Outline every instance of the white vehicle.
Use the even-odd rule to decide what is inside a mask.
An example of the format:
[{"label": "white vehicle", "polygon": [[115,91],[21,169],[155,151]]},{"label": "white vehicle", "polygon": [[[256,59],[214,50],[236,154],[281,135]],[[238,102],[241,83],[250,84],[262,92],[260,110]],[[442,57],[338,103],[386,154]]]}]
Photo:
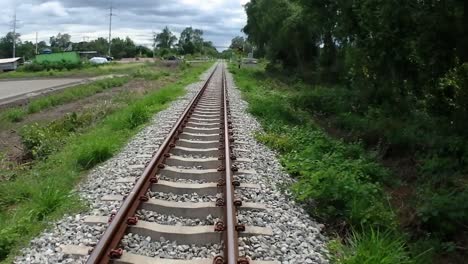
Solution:
[{"label": "white vehicle", "polygon": [[104,64],[108,63],[108,60],[106,58],[100,57],[94,57],[89,60],[89,62],[93,64]]}]

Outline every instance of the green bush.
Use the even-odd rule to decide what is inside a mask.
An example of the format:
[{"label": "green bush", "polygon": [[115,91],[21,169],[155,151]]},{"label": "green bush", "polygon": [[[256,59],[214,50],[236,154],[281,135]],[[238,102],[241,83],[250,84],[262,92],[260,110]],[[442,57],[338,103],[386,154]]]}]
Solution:
[{"label": "green bush", "polygon": [[353,144],[347,145],[339,141],[332,140],[321,131],[311,127],[298,128],[286,126],[273,132],[262,134],[258,138],[281,153],[281,161],[286,170],[292,175],[298,178],[297,183],[293,185],[292,189],[298,200],[304,202],[310,202],[313,214],[330,222],[348,221],[352,226],[359,226],[364,223],[388,228],[395,228],[394,214],[386,203],[387,200],[380,182],[388,181],[388,173],[367,156],[359,144]]},{"label": "green bush", "polygon": [[32,72],[49,71],[56,70],[60,71],[65,70],[69,71],[75,69],[81,69],[86,65],[81,62],[76,63],[63,60],[62,61],[56,62],[44,62],[40,63],[36,62],[29,64],[24,65],[21,69],[21,71],[28,72]]},{"label": "green bush", "polygon": [[468,201],[468,189],[458,190],[460,189],[445,189],[435,190],[431,187],[426,187],[421,190],[419,203],[417,207],[417,214],[421,222],[423,229],[432,231],[431,235],[444,241],[452,241],[459,233],[459,232],[465,228],[468,221],[468,205],[466,201]]},{"label": "green bush", "polygon": [[10,110],[8,110],[5,114],[5,115],[8,121],[13,122],[19,122],[23,120],[26,114],[26,112],[21,108],[14,108]]},{"label": "green bush", "polygon": [[20,134],[26,155],[34,159],[41,159],[45,158],[57,149],[59,144],[62,140],[62,136],[60,132],[56,131],[49,126],[39,126],[37,123],[32,125],[26,126],[21,130]]}]

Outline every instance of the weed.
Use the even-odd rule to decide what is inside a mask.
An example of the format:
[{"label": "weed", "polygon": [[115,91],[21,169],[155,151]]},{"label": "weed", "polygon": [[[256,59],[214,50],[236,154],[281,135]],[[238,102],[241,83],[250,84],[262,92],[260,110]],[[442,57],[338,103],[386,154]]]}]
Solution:
[{"label": "weed", "polygon": [[21,108],[15,108],[11,109],[4,113],[8,121],[13,122],[19,122],[23,120],[26,114],[24,110]]},{"label": "weed", "polygon": [[103,138],[99,138],[93,137],[88,141],[84,144],[78,147],[76,151],[77,155],[76,159],[77,163],[80,168],[85,170],[89,169],[102,162],[108,159],[112,156],[116,149],[115,139],[110,137]]},{"label": "weed", "polygon": [[37,124],[26,126],[21,130],[20,134],[26,156],[30,157],[34,159],[40,159],[45,158],[54,151],[58,148],[58,146],[62,140],[63,135],[58,131],[54,130],[49,126],[41,126]]},{"label": "weed", "polygon": [[145,105],[141,104],[134,104],[130,109],[126,122],[129,128],[132,129],[137,127],[142,124],[147,122],[149,120],[150,116],[148,111]]},{"label": "weed", "polygon": [[393,264],[397,263],[402,264],[409,264],[416,263],[409,255],[405,245],[404,238],[391,232],[387,231],[383,232],[372,228],[362,232],[353,231],[350,237],[342,244],[338,241],[334,241],[329,245],[333,255],[332,259],[333,263],[346,264]]}]

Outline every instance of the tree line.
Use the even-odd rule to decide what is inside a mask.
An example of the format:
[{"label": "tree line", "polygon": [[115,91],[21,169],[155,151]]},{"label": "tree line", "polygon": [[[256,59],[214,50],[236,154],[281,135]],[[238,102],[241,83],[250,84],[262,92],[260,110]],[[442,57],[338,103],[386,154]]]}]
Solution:
[{"label": "tree line", "polygon": [[407,0],[384,1],[378,0],[339,1],[325,0],[252,0],[244,6],[249,20],[243,30],[256,48],[258,54],[269,58],[272,64],[297,73],[303,78],[318,83],[339,83],[358,91],[361,110],[366,111],[369,106],[384,106],[390,112],[397,115],[408,112],[416,106],[422,106],[433,115],[448,117],[454,128],[463,134],[467,125],[468,105],[468,1],[457,0],[435,1]]},{"label": "tree line", "polygon": [[468,170],[468,119],[468,1],[458,0],[425,1],[421,0],[394,0],[390,1],[374,0],[252,0],[244,6],[247,14],[247,23],[243,30],[248,40],[255,48],[256,56],[268,58],[267,73],[292,85],[291,93],[301,93],[293,102],[293,107],[301,107],[340,132],[349,140],[357,140],[369,148],[378,150],[378,157],[387,166],[391,168],[397,182],[388,185],[389,193],[397,202],[400,223],[413,243],[411,247],[417,252],[443,253],[440,263],[465,263],[468,255],[466,246],[468,213],[468,207],[465,202],[468,196],[467,174]]},{"label": "tree line", "polygon": [[[195,55],[216,57],[218,52],[211,41],[204,40],[202,30],[189,27],[185,28],[180,35],[179,39],[166,27],[159,33],[153,35],[153,47],[149,48],[141,45],[137,45],[130,37],[122,38],[113,38],[111,41],[111,55],[116,59],[136,57],[136,56],[149,57],[155,56],[166,57],[172,55]],[[54,52],[72,51],[96,51],[101,55],[108,55],[109,43],[108,39],[101,37],[91,41],[71,42],[71,35],[66,33],[60,33],[56,36],[49,37],[49,43],[42,41],[38,42],[37,49],[39,54],[45,49],[50,49]],[[27,60],[33,59],[36,54],[36,44],[30,41],[22,41],[20,34],[16,33],[16,38],[13,37],[13,32],[8,32],[5,37],[0,38],[0,58],[10,58],[13,54],[13,40],[16,39],[16,57],[23,57]]]}]

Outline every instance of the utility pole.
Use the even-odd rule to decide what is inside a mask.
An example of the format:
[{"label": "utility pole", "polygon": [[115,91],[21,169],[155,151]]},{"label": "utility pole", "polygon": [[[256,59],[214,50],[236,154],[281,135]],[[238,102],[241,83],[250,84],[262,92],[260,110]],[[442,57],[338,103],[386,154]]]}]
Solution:
[{"label": "utility pole", "polygon": [[112,25],[113,8],[113,4],[112,0],[111,0],[110,5],[109,22],[109,36],[108,40],[109,38],[108,56],[111,56],[111,41]]},{"label": "utility pole", "polygon": [[36,56],[38,53],[38,32],[36,32],[36,42],[35,46],[36,50]]},{"label": "utility pole", "polygon": [[12,58],[15,58],[16,56],[16,28],[17,24],[15,23],[17,23],[16,10],[16,3],[14,8],[13,25],[13,51]]}]

